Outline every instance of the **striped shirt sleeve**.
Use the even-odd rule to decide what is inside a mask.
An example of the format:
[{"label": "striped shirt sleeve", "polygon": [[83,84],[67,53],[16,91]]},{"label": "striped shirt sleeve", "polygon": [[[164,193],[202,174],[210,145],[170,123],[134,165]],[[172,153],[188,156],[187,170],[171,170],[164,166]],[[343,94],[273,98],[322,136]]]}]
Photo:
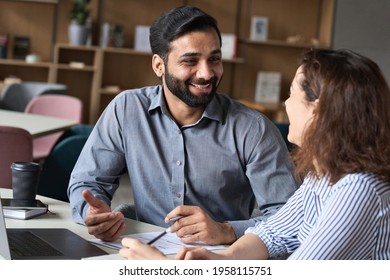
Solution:
[{"label": "striped shirt sleeve", "polygon": [[270,257],[292,253],[289,259],[384,259],[390,259],[390,185],[369,174],[349,174],[330,187],[327,177],[319,180],[310,177],[306,178],[301,187],[279,211],[265,222],[258,223],[255,227],[250,228],[245,232],[256,234],[262,239],[268,250]]},{"label": "striped shirt sleeve", "polygon": [[245,233],[252,233],[259,236],[267,247],[270,256],[286,255],[294,251],[300,244],[296,237],[298,231],[303,219],[303,200],[305,187],[303,184],[278,212],[270,217],[267,222],[261,221],[253,227],[247,229]]},{"label": "striped shirt sleeve", "polygon": [[370,259],[373,253],[377,239],[380,221],[383,217],[383,213],[381,210],[381,200],[378,194],[378,190],[385,186],[380,181],[376,181],[373,177],[368,177],[360,174],[355,176],[350,176],[340,184],[334,185],[331,196],[322,210],[317,222],[306,239],[302,243],[300,247],[290,256],[290,259],[330,259],[334,260],[347,259],[351,260],[358,259]]}]

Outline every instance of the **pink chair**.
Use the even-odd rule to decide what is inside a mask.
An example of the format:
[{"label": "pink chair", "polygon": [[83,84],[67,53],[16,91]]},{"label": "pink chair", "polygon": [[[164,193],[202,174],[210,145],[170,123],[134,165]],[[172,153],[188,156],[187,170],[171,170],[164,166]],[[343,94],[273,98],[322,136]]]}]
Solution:
[{"label": "pink chair", "polygon": [[[29,113],[49,116],[74,120],[81,124],[82,118],[82,101],[75,97],[67,95],[57,94],[45,94],[34,98],[26,105],[25,113]],[[42,160],[48,156],[54,145],[64,132],[58,132],[50,135],[39,137],[33,139],[33,160],[36,161]]]},{"label": "pink chair", "polygon": [[33,142],[31,134],[27,131],[21,128],[5,126],[0,126],[0,187],[5,188],[12,188],[12,176],[11,165],[13,162],[22,161],[31,162],[33,159]]}]

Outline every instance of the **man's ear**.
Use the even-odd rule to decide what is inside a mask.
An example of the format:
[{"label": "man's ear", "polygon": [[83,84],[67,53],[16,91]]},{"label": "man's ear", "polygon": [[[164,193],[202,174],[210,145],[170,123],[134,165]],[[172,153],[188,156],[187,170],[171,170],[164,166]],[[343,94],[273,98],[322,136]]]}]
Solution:
[{"label": "man's ear", "polygon": [[162,78],[162,77],[164,74],[164,70],[165,68],[163,59],[158,55],[156,54],[154,54],[152,58],[152,66],[153,70],[158,78]]}]

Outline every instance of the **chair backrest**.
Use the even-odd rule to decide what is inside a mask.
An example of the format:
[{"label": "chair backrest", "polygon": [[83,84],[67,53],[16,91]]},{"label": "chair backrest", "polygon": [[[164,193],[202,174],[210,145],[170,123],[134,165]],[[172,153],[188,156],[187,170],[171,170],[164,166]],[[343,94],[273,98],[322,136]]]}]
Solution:
[{"label": "chair backrest", "polygon": [[27,131],[21,128],[4,126],[0,126],[0,187],[7,188],[12,188],[12,172],[10,167],[12,163],[18,161],[25,161],[29,162],[33,160],[32,145],[33,147],[31,134]]},{"label": "chair backrest", "polygon": [[67,194],[67,190],[71,173],[82,149],[89,135],[74,135],[68,137],[57,143],[49,155],[45,160],[43,164],[37,191],[38,194],[64,201],[69,202]]},{"label": "chair backrest", "polygon": [[289,125],[288,123],[276,122],[274,122],[274,123],[279,130],[286,144],[289,151],[291,151],[294,145],[288,141]]},{"label": "chair backrest", "polygon": [[[74,120],[81,124],[82,119],[82,109],[83,106],[82,102],[79,98],[67,95],[57,94],[46,94],[35,97],[31,100],[26,107],[25,112],[30,113],[43,115]],[[47,157],[54,145],[64,132],[60,132],[33,139],[33,156],[34,160],[39,160]]]},{"label": "chair backrest", "polygon": [[1,99],[1,108],[9,110],[24,112],[28,103],[35,97],[45,94],[65,94],[67,91],[67,86],[63,84],[50,83],[40,82],[22,82],[20,83],[13,83],[6,85],[2,90]]},{"label": "chair backrest", "polygon": [[76,125],[66,130],[60,137],[55,145],[56,145],[66,138],[71,136],[78,135],[84,135],[89,136],[92,131],[94,127],[94,125],[84,124],[78,124],[80,125]]}]

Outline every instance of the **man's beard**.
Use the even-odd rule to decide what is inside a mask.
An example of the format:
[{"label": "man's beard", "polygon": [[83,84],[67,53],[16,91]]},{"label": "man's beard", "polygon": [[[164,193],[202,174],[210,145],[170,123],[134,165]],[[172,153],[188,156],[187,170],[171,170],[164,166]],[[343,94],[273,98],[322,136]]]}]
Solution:
[{"label": "man's beard", "polygon": [[[169,73],[167,70],[164,77],[165,81],[167,87],[172,93],[186,104],[191,107],[195,108],[205,106],[211,101],[215,94],[217,90],[218,84],[218,79],[215,77],[207,81],[202,79],[197,81],[188,80],[184,82]],[[192,83],[201,85],[210,84],[212,87],[210,93],[204,93],[200,95],[195,95],[190,92],[188,85]]]}]

